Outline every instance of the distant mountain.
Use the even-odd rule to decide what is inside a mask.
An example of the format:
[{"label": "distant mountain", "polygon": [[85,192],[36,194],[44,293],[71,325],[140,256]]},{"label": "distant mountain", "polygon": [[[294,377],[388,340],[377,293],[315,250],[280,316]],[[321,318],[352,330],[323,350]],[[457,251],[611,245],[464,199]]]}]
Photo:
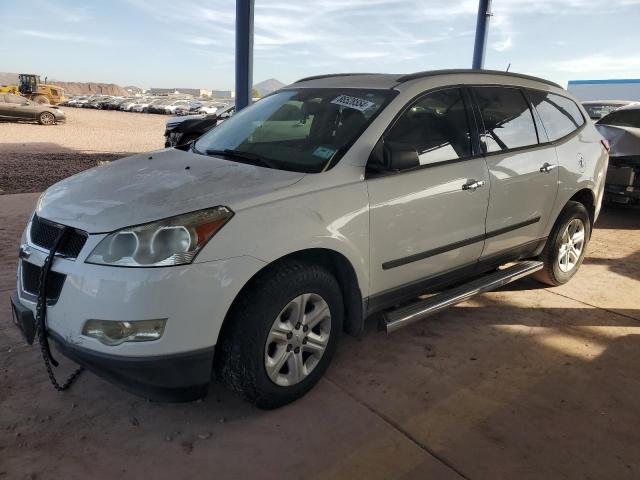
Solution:
[{"label": "distant mountain", "polygon": [[267,95],[268,94],[285,86],[285,84],[274,78],[271,78],[256,84],[253,87],[257,89],[261,96]]}]

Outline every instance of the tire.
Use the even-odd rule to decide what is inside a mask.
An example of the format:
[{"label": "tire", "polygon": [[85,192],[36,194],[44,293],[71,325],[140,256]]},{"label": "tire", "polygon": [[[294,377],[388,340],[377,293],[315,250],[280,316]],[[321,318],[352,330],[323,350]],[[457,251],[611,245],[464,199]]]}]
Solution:
[{"label": "tire", "polygon": [[[584,205],[578,202],[570,201],[558,217],[545,246],[539,258],[544,264],[543,269],[534,274],[535,278],[544,283],[553,286],[557,286],[567,283],[577,272],[583,261],[591,232],[591,226],[589,214]],[[568,236],[573,236],[572,249],[567,245]],[[572,235],[569,235],[571,228],[578,226]],[[583,238],[581,243],[575,240],[580,238],[580,230]]]},{"label": "tire", "polygon": [[[319,265],[298,261],[286,261],[275,266],[251,282],[235,303],[226,320],[216,353],[216,371],[225,385],[262,409],[276,408],[298,399],[311,389],[322,376],[332,359],[342,327],[344,314],[342,293],[339,284],[333,275]],[[314,326],[308,329],[306,323],[312,324],[317,318],[323,318]],[[325,347],[320,354],[317,350],[321,343]],[[305,310],[304,314],[298,317],[297,312]],[[299,309],[300,305],[305,305],[305,309]]]},{"label": "tire", "polygon": [[49,103],[49,99],[46,96],[42,95],[38,95],[34,97],[33,100],[36,104],[47,104]]},{"label": "tire", "polygon": [[38,115],[38,120],[41,125],[52,125],[56,123],[55,117],[52,113],[48,112],[43,112]]}]

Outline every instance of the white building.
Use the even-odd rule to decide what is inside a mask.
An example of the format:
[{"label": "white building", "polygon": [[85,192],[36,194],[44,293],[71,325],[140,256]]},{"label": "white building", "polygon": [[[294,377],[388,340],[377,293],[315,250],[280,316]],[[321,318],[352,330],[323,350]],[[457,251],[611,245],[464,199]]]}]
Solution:
[{"label": "white building", "polygon": [[568,91],[581,101],[598,100],[631,100],[640,101],[640,79],[613,79],[611,80],[570,80],[568,83]]}]

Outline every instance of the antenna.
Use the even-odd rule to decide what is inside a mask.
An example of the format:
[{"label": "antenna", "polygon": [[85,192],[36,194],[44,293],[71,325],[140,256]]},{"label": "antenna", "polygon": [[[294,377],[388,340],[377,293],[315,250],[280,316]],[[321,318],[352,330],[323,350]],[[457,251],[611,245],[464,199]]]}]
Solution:
[{"label": "antenna", "polygon": [[509,72],[511,64],[512,63],[509,63],[506,69],[506,72]]}]

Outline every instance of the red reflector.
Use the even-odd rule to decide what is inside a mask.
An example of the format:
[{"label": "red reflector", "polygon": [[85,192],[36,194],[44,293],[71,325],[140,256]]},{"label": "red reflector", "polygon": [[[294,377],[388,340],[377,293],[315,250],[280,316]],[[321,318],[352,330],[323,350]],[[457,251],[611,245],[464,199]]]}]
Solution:
[{"label": "red reflector", "polygon": [[610,142],[606,139],[602,139],[601,142],[604,147],[608,153],[610,150]]}]

